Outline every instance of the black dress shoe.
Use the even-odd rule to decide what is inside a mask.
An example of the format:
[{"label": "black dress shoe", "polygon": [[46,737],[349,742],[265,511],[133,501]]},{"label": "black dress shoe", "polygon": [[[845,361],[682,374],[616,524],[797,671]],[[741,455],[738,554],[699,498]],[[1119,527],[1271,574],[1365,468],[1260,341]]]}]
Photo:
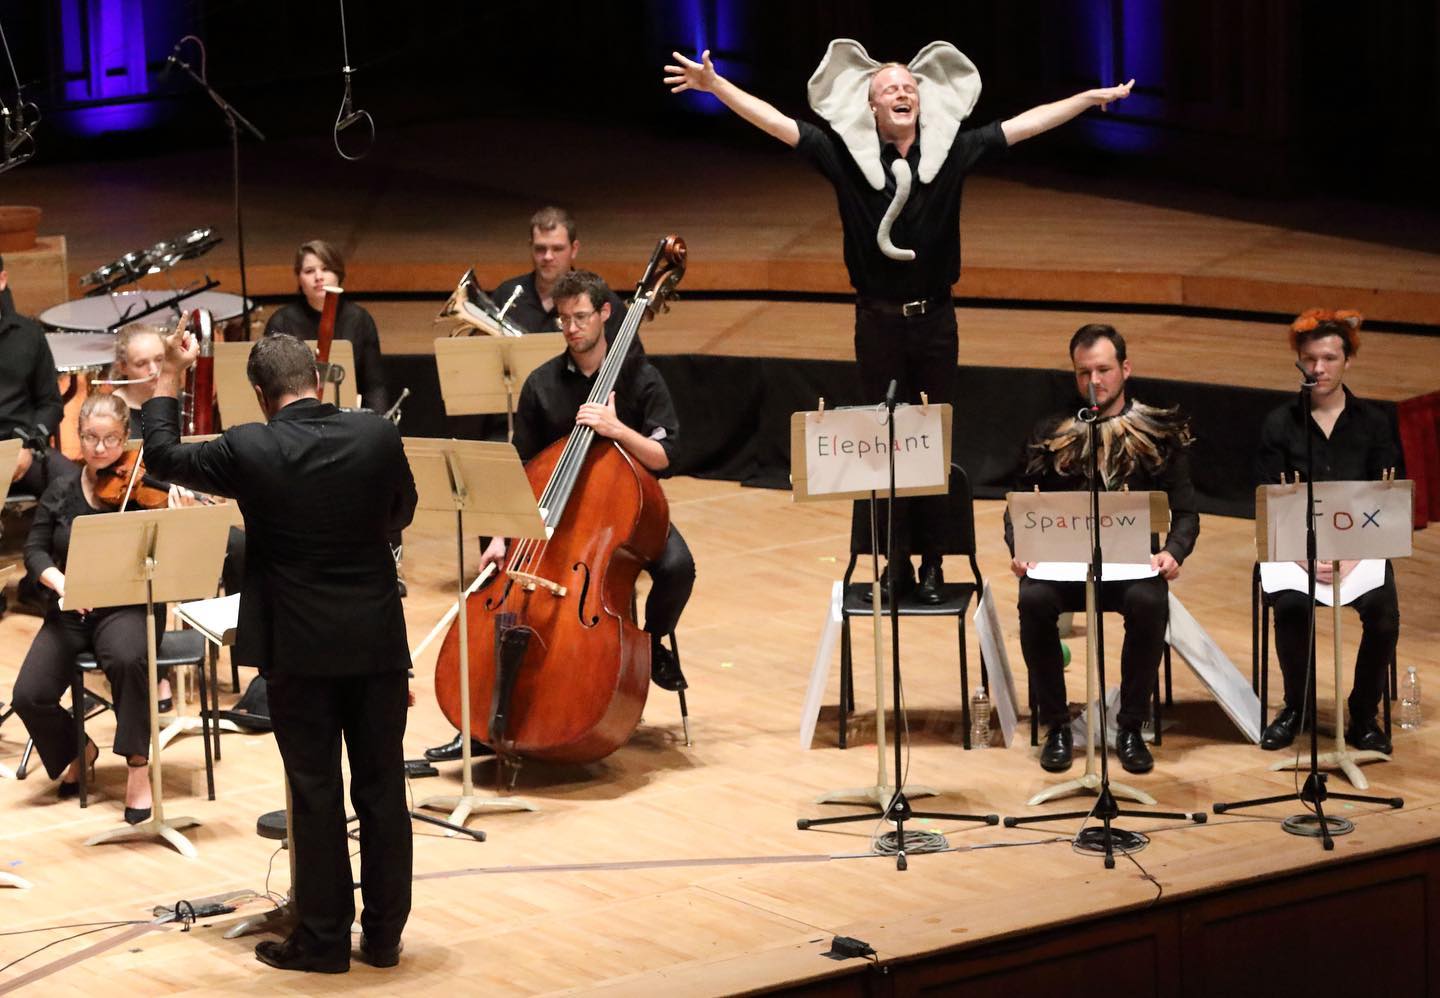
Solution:
[{"label": "black dress shoe", "polygon": [[1070,768],[1073,758],[1073,736],[1069,722],[1049,728],[1040,755],[1040,765],[1048,772],[1064,772]]},{"label": "black dress shoe", "polygon": [[[440,762],[459,761],[462,757],[461,736],[458,732],[453,739],[441,746],[427,748],[423,753],[426,760],[433,762]],[[494,756],[494,750],[489,746],[476,740],[471,739],[471,758]]]},{"label": "black dress shoe", "polygon": [[170,713],[174,708],[174,701],[172,696],[157,700],[157,711],[162,714]]},{"label": "black dress shoe", "polygon": [[1358,749],[1380,752],[1389,755],[1393,748],[1391,740],[1373,718],[1363,721],[1354,718],[1345,733],[1345,739],[1348,744]]},{"label": "black dress shoe", "polygon": [[1124,769],[1128,772],[1138,774],[1148,773],[1154,766],[1153,758],[1139,730],[1134,728],[1119,728],[1116,737],[1116,753]]},{"label": "black dress shoe", "polygon": [[276,969],[335,974],[349,971],[349,954],[327,955],[306,950],[288,938],[284,941],[265,940],[255,946],[256,959]]},{"label": "black dress shoe", "polygon": [[652,681],[661,688],[673,692],[678,692],[688,688],[688,684],[673,653],[656,638],[652,642],[651,663]]},{"label": "black dress shoe", "polygon": [[143,808],[137,808],[126,806],[124,809],[124,818],[125,822],[131,825],[137,825],[149,820],[153,814],[153,809],[149,807]]},{"label": "black dress shoe", "polygon": [[1261,749],[1269,751],[1277,750],[1290,746],[1301,729],[1302,712],[1298,709],[1286,706],[1277,713],[1275,718],[1264,730],[1260,743]]},{"label": "black dress shoe", "polygon": [[932,605],[936,605],[945,601],[944,580],[942,564],[938,562],[922,562],[919,575],[919,581],[914,593],[915,598],[920,602]]},{"label": "black dress shoe", "polygon": [[[915,576],[913,566],[907,557],[895,560],[895,566],[898,571],[898,584],[900,599],[905,598],[915,587]],[[880,581],[881,596],[882,602],[888,603],[891,598],[890,585],[890,573],[888,568],[882,572]],[[861,600],[867,603],[872,602],[872,588],[868,584],[862,589]]]},{"label": "black dress shoe", "polygon": [[368,937],[362,936],[359,947],[360,956],[363,961],[371,966],[378,968],[388,968],[396,966],[403,951],[403,940],[389,945],[372,944]]}]

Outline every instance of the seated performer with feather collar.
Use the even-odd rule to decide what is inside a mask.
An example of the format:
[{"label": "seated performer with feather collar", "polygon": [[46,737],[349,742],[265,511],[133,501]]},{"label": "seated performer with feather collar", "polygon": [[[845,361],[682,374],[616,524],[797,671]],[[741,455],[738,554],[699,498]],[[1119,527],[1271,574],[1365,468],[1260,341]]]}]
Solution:
[{"label": "seated performer with feather collar", "polygon": [[[1171,526],[1163,546],[1151,556],[1152,577],[1100,584],[1099,609],[1122,613],[1126,631],[1121,656],[1121,698],[1117,721],[1116,753],[1127,772],[1144,773],[1154,765],[1139,729],[1146,718],[1164,646],[1169,582],[1179,576],[1181,564],[1193,549],[1200,527],[1187,453],[1191,437],[1187,421],[1176,409],[1161,409],[1127,398],[1126,386],[1131,370],[1123,337],[1110,325],[1086,324],[1071,337],[1070,350],[1079,395],[1087,399],[1093,384],[1100,425],[1100,474],[1105,490],[1166,491],[1171,509]],[[1085,608],[1084,583],[1032,579],[1027,573],[1035,565],[1012,559],[1011,569],[1019,578],[1020,640],[1040,723],[1049,727],[1041,754],[1041,768],[1058,773],[1070,767],[1073,751],[1058,628],[1058,615]],[[1027,444],[1019,489],[1049,491],[1086,490],[1090,430],[1072,413],[1040,422]],[[1013,530],[1007,514],[1005,536],[1013,554]]]}]

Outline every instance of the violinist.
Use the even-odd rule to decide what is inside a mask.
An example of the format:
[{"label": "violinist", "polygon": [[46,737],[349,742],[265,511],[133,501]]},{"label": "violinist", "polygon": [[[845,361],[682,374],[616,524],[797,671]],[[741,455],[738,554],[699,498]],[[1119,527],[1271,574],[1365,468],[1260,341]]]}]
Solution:
[{"label": "violinist", "polygon": [[[341,286],[345,278],[345,261],[338,249],[327,241],[316,239],[303,243],[296,251],[293,265],[299,294],[298,300],[280,307],[268,320],[265,329],[266,336],[284,332],[303,340],[316,340],[325,298],[325,286]],[[389,408],[389,395],[384,375],[378,329],[370,313],[347,296],[342,296],[338,304],[334,332],[334,338],[351,342],[354,350],[354,376],[363,406],[380,414]]]},{"label": "violinist", "polygon": [[[64,800],[78,795],[78,765],[93,766],[100,752],[94,741],[87,741],[84,760],[75,758],[76,736],[71,712],[59,706],[60,696],[69,689],[78,653],[92,651],[112,690],[116,725],[113,749],[128,765],[124,819],[134,825],[149,819],[152,805],[148,766],[149,741],[148,676],[144,605],[93,609],[59,606],[66,589],[67,557],[73,521],[79,516],[115,511],[115,506],[100,498],[107,472],[122,457],[129,428],[129,412],[123,400],[112,394],[92,394],[83,404],[77,421],[82,449],[80,474],[51,482],[42,496],[25,547],[26,568],[46,597],[44,620],[20,668],[14,690],[14,707],[29,733],[50,777],[59,779],[58,796]],[[158,604],[153,622],[158,637],[164,626],[165,607]]]},{"label": "violinist", "polygon": [[[523,386],[517,406],[513,442],[521,459],[528,462],[552,443],[569,435],[578,424],[591,427],[598,435],[616,441],[649,471],[662,476],[670,466],[680,430],[673,402],[663,378],[643,355],[629,356],[608,405],[585,403],[608,351],[607,323],[611,316],[611,290],[597,274],[574,269],[559,276],[553,290],[557,321],[566,339],[568,349],[532,372]],[[694,586],[694,560],[681,534],[672,523],[661,558],[645,566],[653,581],[646,603],[644,630],[650,635],[652,680],[663,689],[678,691],[688,686],[676,659],[660,639],[674,630]],[[451,761],[461,758],[460,734],[449,743],[425,750],[430,761]],[[492,562],[503,563],[507,549],[506,538],[494,538],[482,553],[481,571]],[[489,747],[473,742],[474,754],[491,754]]]}]

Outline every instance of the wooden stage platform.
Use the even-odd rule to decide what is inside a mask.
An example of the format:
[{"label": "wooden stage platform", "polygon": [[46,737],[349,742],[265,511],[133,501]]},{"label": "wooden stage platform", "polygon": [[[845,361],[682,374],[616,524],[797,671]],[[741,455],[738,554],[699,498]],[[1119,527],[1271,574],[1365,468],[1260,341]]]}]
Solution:
[{"label": "wooden stage platform", "polygon": [[[814,796],[874,780],[873,722],[852,717],[850,749],[836,749],[835,666],[815,747],[797,745],[800,709],[831,587],[846,564],[848,507],[791,505],[788,494],[680,477],[666,482],[674,519],[694,549],[700,578],[680,630],[696,744],[684,746],[675,697],[655,689],[635,738],[609,759],[590,767],[525,766],[516,790],[543,810],[477,818],[487,843],[444,838],[417,824],[415,907],[400,968],[382,973],[357,963],[349,978],[285,976],[254,963],[251,941],[223,941],[220,928],[118,927],[58,945],[0,973],[0,992],[180,994],[229,993],[724,994],[782,988],[840,994],[976,993],[1289,994],[1294,983],[1440,994],[1440,712],[1396,739],[1395,761],[1366,768],[1378,792],[1405,796],[1403,810],[1335,805],[1357,828],[1329,854],[1277,827],[1298,806],[1272,806],[1191,826],[1128,818],[1153,844],[1111,872],[1069,847],[1079,822],[1035,830],[919,822],[910,827],[947,834],[951,852],[913,856],[907,873],[868,853],[875,822],[800,832],[795,819],[829,812]],[[292,247],[317,235],[339,242],[351,260],[348,290],[376,312],[387,354],[429,354],[433,314],[469,265],[488,283],[527,269],[525,219],[544,202],[566,203],[581,218],[582,263],[627,286],[663,231],[685,235],[694,261],[683,292],[739,293],[721,300],[687,300],[643,334],[651,352],[844,360],[852,356],[845,282],[832,194],[780,148],[565,125],[575,148],[627,148],[625,159],[476,157],[466,136],[504,133],[529,150],[549,140],[534,122],[505,121],[387,131],[374,157],[342,165],[324,140],[246,148],[247,253],[253,294],[288,295]],[[1064,368],[1066,339],[1079,323],[1109,316],[1128,336],[1139,375],[1289,391],[1295,384],[1278,315],[1316,304],[1362,308],[1376,323],[1348,380],[1359,394],[1398,402],[1439,388],[1440,246],[1405,210],[1305,202],[1260,204],[1214,192],[1143,190],[1022,173],[1024,147],[966,186],[961,362],[982,367]],[[84,838],[119,821],[124,767],[106,751],[92,808],[57,802],[43,773],[0,785],[0,868],[33,881],[33,891],[0,890],[0,967],[75,929],[4,935],[48,926],[150,918],[150,906],[233,891],[284,891],[286,860],[255,834],[255,817],[284,803],[273,738],[230,734],[217,772],[218,800],[207,802],[199,741],[181,738],[164,756],[169,807],[201,818],[194,861],[152,843],[83,848]],[[45,207],[43,231],[67,236],[69,283],[96,265],[199,224],[230,234],[228,150],[203,148],[117,163],[33,165],[6,175],[5,200]],[[1051,783],[1027,745],[963,752],[954,632],[946,622],[904,625],[909,780],[938,787],[937,809],[1019,816],[1029,795]],[[1212,802],[1289,791],[1293,777],[1267,771],[1275,756],[1246,743],[1179,660],[1175,706],[1153,774],[1131,779],[1171,809],[1206,810]],[[1243,673],[1248,674],[1251,522],[1206,516],[1199,545],[1175,591]],[[1399,664],[1440,676],[1439,532],[1416,534],[1416,556],[1396,565],[1403,605]],[[417,641],[446,608],[451,537],[417,532],[407,537],[407,626]],[[1021,662],[998,502],[977,504],[981,568],[995,586],[1012,662]],[[408,754],[450,738],[430,690],[431,656],[418,663]],[[13,611],[0,622],[0,697],[6,696],[39,621]],[[836,933],[867,940],[883,966],[821,958]],[[179,279],[210,273],[238,291],[233,238]],[[0,765],[16,766],[25,736],[16,719],[0,727]],[[454,765],[412,785],[417,798],[455,789]],[[1070,696],[1082,699],[1084,637],[1074,637]],[[1114,976],[1101,987],[1079,984],[1098,962]],[[114,726],[108,715],[93,725],[102,746]],[[862,708],[871,702],[865,670],[856,678]],[[1307,912],[1336,927],[1331,935],[1304,922]],[[230,918],[266,910],[257,898]],[[1347,616],[1347,655],[1359,628]],[[1322,704],[1334,691],[1322,667]]]},{"label": "wooden stage platform", "polygon": [[[792,986],[839,994],[908,994],[969,978],[975,993],[1024,993],[1100,960],[1139,994],[1255,993],[1284,967],[1338,981],[1424,993],[1437,982],[1435,841],[1440,833],[1440,732],[1433,707],[1419,732],[1397,732],[1395,761],[1365,767],[1377,793],[1405,797],[1403,810],[1331,803],[1357,826],[1331,854],[1278,828],[1295,804],[1217,817],[1202,827],[1128,818],[1121,825],[1153,835],[1151,846],[1109,872],[1068,845],[1079,821],[1026,830],[918,821],[910,829],[945,833],[952,852],[913,856],[907,873],[867,853],[876,822],[799,832],[794,820],[848,809],[813,804],[816,794],[874,781],[873,725],[865,714],[851,718],[851,748],[835,748],[835,671],[813,749],[798,746],[800,709],[830,589],[844,568],[849,512],[841,505],[794,506],[785,493],[680,478],[667,483],[674,521],[686,534],[700,568],[696,591],[679,632],[696,743],[684,746],[675,697],[655,689],[632,742],[591,767],[525,766],[516,790],[542,810],[478,817],[486,843],[444,838],[417,824],[415,904],[400,968],[382,973],[356,963],[348,978],[285,976],[254,963],[251,940],[222,940],[223,925],[269,906],[259,899],[205,928],[111,929],[49,949],[0,975],[0,992],[27,981],[37,993],[233,994],[292,993],[723,994]],[[185,737],[164,753],[169,808],[200,818],[195,861],[152,843],[85,848],[82,839],[119,821],[125,770],[108,749],[100,759],[97,798],[87,811],[56,800],[44,773],[0,785],[0,868],[33,880],[34,890],[0,890],[5,930],[150,917],[150,906],[240,890],[285,890],[285,859],[255,833],[255,817],[284,803],[280,769],[272,737],[227,734],[216,802],[207,802],[199,740]],[[1052,782],[1026,743],[967,752],[960,748],[958,669],[951,623],[903,624],[909,780],[939,788],[935,809],[1016,815],[1068,807],[1025,808],[1025,799]],[[1207,810],[1212,802],[1290,791],[1293,776],[1266,770],[1277,757],[1246,742],[1178,659],[1175,704],[1153,774],[1127,778],[1171,809]],[[1242,671],[1248,675],[1251,522],[1205,516],[1199,545],[1174,590]],[[1398,660],[1431,678],[1440,666],[1440,618],[1429,582],[1440,568],[1440,533],[1417,533],[1417,556],[1397,564],[1404,618]],[[447,535],[407,535],[407,624],[416,640],[447,604]],[[1020,662],[998,502],[979,503],[980,566],[995,587],[1011,660]],[[420,661],[406,748],[411,756],[451,734],[430,694],[430,655]],[[8,690],[38,620],[12,612],[0,622],[0,689]],[[882,978],[863,961],[832,962],[820,956],[836,933],[867,940],[890,971]],[[1355,940],[1363,961],[1335,960],[1340,945],[1305,929],[1306,912],[1321,912]],[[0,936],[0,966],[72,930]],[[0,729],[0,762],[14,768],[25,736],[13,719]],[[454,791],[457,767],[445,765],[441,777],[414,781],[415,797]],[[1070,698],[1083,699],[1084,638],[1074,637]],[[868,670],[856,677],[862,711],[873,702]],[[97,742],[106,746],[114,723],[107,714],[93,724]],[[1358,626],[1346,615],[1346,655],[1352,655]],[[1331,701],[1330,669],[1321,668],[1321,703]],[[1063,993],[1114,993],[1067,981]]]}]

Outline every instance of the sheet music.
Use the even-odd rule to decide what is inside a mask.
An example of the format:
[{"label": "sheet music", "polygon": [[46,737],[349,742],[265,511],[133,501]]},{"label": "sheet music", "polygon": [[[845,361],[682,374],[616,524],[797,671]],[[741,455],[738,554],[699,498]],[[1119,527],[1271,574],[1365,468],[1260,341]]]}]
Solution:
[{"label": "sheet music", "polygon": [[[1026,572],[1029,577],[1040,580],[1064,582],[1085,582],[1089,563],[1085,562],[1040,562]],[[1155,569],[1143,564],[1118,564],[1102,563],[1101,570],[1101,582],[1128,581],[1155,577],[1159,573]]]},{"label": "sheet music", "polygon": [[237,626],[240,594],[236,593],[221,597],[182,603],[176,607],[176,615],[207,635],[209,639],[221,644],[233,643]]},{"label": "sheet music", "polygon": [[[1341,581],[1341,606],[1348,605],[1361,595],[1384,585],[1386,560],[1382,559],[1366,559],[1360,561],[1352,571]],[[1261,583],[1263,591],[1268,594],[1284,591],[1308,592],[1309,573],[1297,563],[1288,561],[1261,563]],[[1316,602],[1326,606],[1333,606],[1333,586],[1316,582]]]}]

